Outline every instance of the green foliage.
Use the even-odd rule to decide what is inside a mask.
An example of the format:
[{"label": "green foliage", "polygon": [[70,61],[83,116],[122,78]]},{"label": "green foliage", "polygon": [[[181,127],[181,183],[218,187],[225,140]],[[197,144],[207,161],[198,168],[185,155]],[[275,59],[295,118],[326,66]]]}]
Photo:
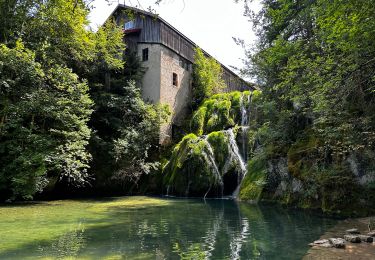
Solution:
[{"label": "green foliage", "polygon": [[311,125],[320,136],[335,156],[344,157],[352,151],[368,148],[373,150],[374,144],[374,120],[372,112],[374,108],[374,54],[373,35],[368,33],[375,28],[372,17],[375,11],[371,0],[361,2],[348,0],[326,1],[284,1],[263,1],[264,7],[260,13],[253,20],[257,22],[260,41],[256,53],[250,57],[253,63],[251,70],[256,73],[260,82],[265,84],[264,92],[267,100],[277,103],[277,114],[275,118],[271,118],[273,127],[290,132],[290,128],[296,129],[287,137],[292,143],[300,131]]},{"label": "green foliage", "polygon": [[121,27],[117,26],[115,21],[108,21],[101,27],[98,30],[95,34],[95,55],[96,53],[95,62],[95,71],[94,69],[95,74],[116,70],[124,69],[124,63],[123,59],[118,58],[122,57],[125,47],[123,40],[124,35]]},{"label": "green foliage", "polygon": [[87,169],[90,156],[85,149],[90,133],[86,123],[91,112],[92,103],[87,94],[88,88],[86,82],[80,82],[76,74],[72,73],[70,69],[58,65],[54,65],[44,70],[41,64],[35,61],[35,53],[25,48],[22,43],[18,42],[15,48],[9,48],[4,45],[0,45],[0,91],[1,95],[0,104],[0,159],[1,170],[0,175],[0,188],[5,197],[13,199],[17,198],[30,199],[37,191],[41,191],[47,184],[49,179],[59,178],[80,185],[88,181]]},{"label": "green foliage", "polygon": [[88,85],[95,85],[105,72],[112,70],[119,70],[123,68],[122,54],[124,50],[122,30],[113,23],[109,22],[95,33],[87,29],[89,22],[87,17],[90,9],[87,2],[82,0],[61,0],[51,1],[31,0],[21,1],[5,0],[0,2],[1,15],[0,20],[0,90],[1,94],[0,101],[0,189],[3,199],[30,199],[35,193],[54,186],[57,181],[68,186],[81,186],[87,184],[91,178],[88,173],[89,163],[91,157],[86,147],[91,134],[88,123],[92,110],[92,101],[88,94]]},{"label": "green foliage", "polygon": [[196,106],[200,104],[204,99],[210,97],[214,94],[218,93],[225,88],[225,83],[222,77],[222,69],[220,64],[214,59],[205,55],[201,49],[197,47],[195,50],[194,62],[193,79],[193,83],[194,87],[193,92],[193,105]]},{"label": "green foliage", "polygon": [[[267,159],[278,161],[282,158],[287,158],[288,170],[291,177],[301,181],[306,190],[301,194],[286,191],[284,203],[297,203],[301,206],[317,206],[327,212],[343,212],[346,208],[354,214],[353,204],[359,207],[371,204],[369,197],[365,198],[357,192],[357,184],[362,172],[370,172],[367,167],[374,164],[360,160],[355,164],[360,170],[353,176],[353,166],[348,167],[348,160],[352,157],[365,158],[365,154],[373,153],[375,145],[375,119],[373,115],[375,101],[374,82],[375,61],[374,36],[375,23],[373,18],[375,11],[372,1],[336,0],[332,1],[320,0],[309,1],[277,0],[263,0],[261,12],[251,16],[259,38],[256,48],[249,56],[250,65],[246,71],[256,78],[263,91],[257,106],[257,117],[252,119],[251,141],[259,147],[250,154],[255,158],[263,152]],[[366,185],[362,185],[363,193],[369,193]]]},{"label": "green foliage", "polygon": [[159,144],[159,133],[160,125],[166,121],[170,113],[168,107],[161,105],[154,105],[145,103],[142,99],[139,87],[136,86],[135,80],[139,79],[142,70],[140,62],[135,53],[130,52],[125,55],[125,60],[131,61],[125,68],[120,71],[116,70],[111,73],[110,87],[105,87],[105,74],[95,74],[96,83],[91,87],[91,94],[95,104],[95,109],[89,125],[95,130],[90,143],[90,150],[93,155],[93,170],[96,180],[96,186],[108,189],[121,188],[126,187],[130,189],[132,185],[137,184],[142,176],[158,169],[159,165],[157,157],[152,154],[158,154]]}]

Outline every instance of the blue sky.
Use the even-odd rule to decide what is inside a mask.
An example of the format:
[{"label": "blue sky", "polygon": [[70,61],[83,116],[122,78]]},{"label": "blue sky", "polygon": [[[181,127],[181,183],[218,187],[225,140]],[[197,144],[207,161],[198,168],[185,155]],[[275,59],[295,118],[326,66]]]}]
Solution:
[{"label": "blue sky", "polygon": [[[125,4],[133,6],[137,6],[146,9],[150,6],[165,20],[171,24],[223,64],[228,66],[242,67],[242,61],[244,54],[242,47],[236,45],[232,38],[233,37],[239,38],[245,40],[247,44],[252,44],[255,39],[251,24],[243,14],[244,9],[242,4],[237,4],[232,0],[163,0],[159,6],[154,5],[155,0],[126,0]],[[90,16],[91,26],[94,28],[103,23],[116,6],[118,2],[117,0],[109,0],[114,3],[110,6],[106,0],[95,0],[93,4],[94,8]],[[252,4],[252,8],[259,9],[259,4],[256,2]],[[119,1],[124,4],[124,0]]]}]

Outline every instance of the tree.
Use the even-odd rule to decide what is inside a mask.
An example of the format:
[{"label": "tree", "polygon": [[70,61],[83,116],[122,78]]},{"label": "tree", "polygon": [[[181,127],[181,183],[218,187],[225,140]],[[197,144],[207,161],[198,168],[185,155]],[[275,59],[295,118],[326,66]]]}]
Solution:
[{"label": "tree", "polygon": [[81,185],[88,181],[87,169],[90,156],[85,149],[90,135],[90,131],[86,124],[91,113],[92,102],[87,94],[88,87],[86,83],[79,81],[77,75],[73,74],[70,69],[55,64],[48,69],[43,69],[42,65],[35,61],[35,53],[25,48],[21,42],[17,42],[16,47],[11,49],[4,45],[0,45],[0,116],[1,120],[0,129],[0,189],[5,198],[14,199],[18,198],[29,199],[37,192],[43,190],[47,185],[56,182],[59,178],[75,184]]},{"label": "tree", "polygon": [[209,97],[216,93],[225,88],[225,83],[222,77],[223,72],[220,64],[214,59],[205,55],[201,49],[197,47],[195,50],[194,62],[193,77],[193,105],[199,105],[204,99]]},{"label": "tree", "polygon": [[30,199],[37,192],[53,186],[58,181],[68,185],[83,186],[91,180],[87,170],[91,156],[86,148],[91,132],[87,125],[91,113],[92,101],[88,94],[88,83],[104,70],[121,70],[123,66],[122,55],[124,47],[121,29],[116,27],[113,23],[108,23],[96,33],[87,29],[89,9],[88,3],[82,0],[56,0],[52,1],[32,0],[20,1],[0,0],[1,15],[0,38],[1,49],[0,58],[0,89],[1,93],[0,108],[0,152],[1,156],[0,189],[4,199]]},{"label": "tree", "polygon": [[[375,29],[375,24],[372,18],[375,13],[375,7],[370,0],[359,1],[349,0],[303,0],[299,1],[287,0],[264,0],[262,10],[257,14],[251,16],[258,34],[259,40],[253,53],[249,55],[249,72],[256,77],[263,90],[263,121],[257,134],[258,142],[262,144],[262,149],[257,149],[267,159],[283,157],[287,159],[289,173],[303,182],[309,189],[302,203],[315,200],[314,196],[308,197],[308,193],[315,194],[314,189],[322,201],[321,207],[326,211],[342,210],[366,202],[369,209],[373,199],[359,194],[358,172],[354,172],[350,162],[360,167],[362,172],[370,172],[374,165],[371,161],[374,156],[375,142],[374,93],[375,50],[373,42],[375,38],[370,32]],[[374,194],[373,182],[367,180],[360,188],[369,194]]]},{"label": "tree", "polygon": [[128,51],[124,58],[127,65],[120,71],[111,71],[111,79],[109,88],[105,87],[105,77],[101,74],[95,74],[103,76],[91,87],[91,94],[95,102],[95,109],[89,125],[95,131],[90,142],[90,149],[93,155],[93,171],[96,178],[96,187],[104,188],[112,191],[116,187],[123,190],[124,185],[129,189],[135,184],[137,184],[142,175],[149,173],[153,170],[156,170],[158,166],[156,154],[158,154],[160,124],[166,121],[169,113],[165,106],[148,104],[142,100],[140,89],[135,82],[141,78],[143,70],[139,59],[134,52]]}]

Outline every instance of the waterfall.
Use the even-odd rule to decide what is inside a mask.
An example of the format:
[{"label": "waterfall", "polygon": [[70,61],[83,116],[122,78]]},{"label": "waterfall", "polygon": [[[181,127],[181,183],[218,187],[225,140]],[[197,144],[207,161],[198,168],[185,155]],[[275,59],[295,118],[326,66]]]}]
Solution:
[{"label": "waterfall", "polygon": [[[224,185],[222,177],[216,163],[213,150],[211,144],[208,142],[207,137],[208,136],[203,136],[203,139],[205,142],[208,153],[204,152],[204,157],[209,166],[211,166],[213,169],[214,174],[216,175],[217,181],[219,183],[221,191],[221,198],[223,195],[223,191]],[[205,198],[209,192],[211,188],[211,186],[207,191],[204,197]]]},{"label": "waterfall", "polygon": [[[228,150],[229,154],[224,166],[220,172],[216,163],[213,149],[207,139],[207,136],[203,136],[203,140],[206,142],[207,150],[208,152],[204,154],[206,160],[210,166],[213,170],[213,172],[217,178],[223,193],[223,188],[224,184],[223,181],[222,176],[227,173],[229,169],[233,163],[236,165],[238,172],[237,186],[232,195],[233,198],[237,198],[239,193],[241,183],[243,179],[247,173],[247,135],[249,128],[250,119],[250,115],[251,93],[247,97],[247,104],[245,104],[244,99],[244,94],[241,95],[240,100],[240,104],[241,124],[239,128],[240,130],[242,141],[241,147],[237,144],[236,137],[233,131],[233,127],[226,130],[223,130],[226,135],[228,139]],[[209,190],[208,189],[204,197],[208,194]]]},{"label": "waterfall", "polygon": [[242,157],[239,151],[239,148],[236,141],[235,136],[233,132],[233,129],[226,130],[226,131],[228,138],[231,157],[234,157],[235,161],[236,161],[240,171],[238,175],[237,184],[237,186],[232,195],[235,199],[238,195],[239,191],[241,182],[247,172],[247,166],[245,161]]},{"label": "waterfall", "polygon": [[[241,126],[246,126],[248,123],[248,119],[246,107],[244,104],[243,99],[243,94],[242,92],[240,99],[240,104],[241,120]],[[249,96],[250,98],[250,95]]]},{"label": "waterfall", "polygon": [[241,95],[240,102],[241,123],[242,151],[242,157],[239,151],[239,149],[236,141],[234,137],[233,130],[231,129],[227,130],[229,134],[229,139],[232,150],[239,163],[241,174],[238,174],[237,186],[232,195],[232,197],[237,198],[239,193],[241,183],[243,179],[247,173],[247,145],[246,147],[247,139],[247,135],[250,125],[250,115],[252,92],[247,97],[247,109],[244,103],[243,94]]},{"label": "waterfall", "polygon": [[[231,107],[229,112],[230,122],[234,121],[237,125],[235,127],[200,136],[192,135],[184,139],[185,143],[177,148],[177,152],[182,152],[184,157],[182,164],[189,160],[189,156],[200,156],[202,167],[200,170],[200,165],[193,165],[197,171],[204,170],[209,170],[209,176],[205,176],[207,183],[200,186],[198,192],[206,197],[212,189],[221,191],[221,197],[228,192],[232,192],[231,197],[237,199],[239,192],[241,183],[247,172],[247,137],[250,126],[250,110],[252,94],[241,93],[241,95],[236,97],[239,103],[239,107]],[[188,197],[191,187],[195,184],[191,182],[190,174],[194,174],[189,169],[187,178],[188,182],[183,188],[178,191],[181,194],[185,193]],[[177,161],[171,167],[175,170],[181,167],[185,166],[189,167],[189,165],[179,165]],[[215,119],[224,120],[218,117],[212,118],[215,126]],[[229,184],[224,191],[224,181]],[[168,185],[167,190],[167,196],[169,195],[170,189]],[[168,167],[172,161],[170,161],[164,168]],[[172,177],[171,183],[175,180]],[[224,123],[222,127],[227,127]],[[211,115],[216,112],[213,110]],[[174,156],[180,156],[178,153]]]}]

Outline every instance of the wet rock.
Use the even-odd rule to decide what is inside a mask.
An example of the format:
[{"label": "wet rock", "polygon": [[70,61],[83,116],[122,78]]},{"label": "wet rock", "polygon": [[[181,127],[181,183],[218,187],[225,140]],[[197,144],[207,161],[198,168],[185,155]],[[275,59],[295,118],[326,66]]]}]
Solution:
[{"label": "wet rock", "polygon": [[352,228],[354,229],[350,229],[346,230],[346,233],[349,234],[359,234],[361,233],[357,230],[359,229]]},{"label": "wet rock", "polygon": [[331,243],[333,247],[338,248],[345,248],[345,243],[346,243],[344,239],[340,238],[330,238],[329,241]]},{"label": "wet rock", "polygon": [[302,192],[303,188],[303,183],[299,180],[295,178],[293,178],[292,183],[292,191],[295,192]]},{"label": "wet rock", "polygon": [[372,243],[373,241],[373,237],[366,235],[358,235],[358,236],[361,240],[361,241],[369,243]]},{"label": "wet rock", "polygon": [[344,239],[349,242],[354,243],[361,243],[361,238],[357,235],[344,235]]},{"label": "wet rock", "polygon": [[309,244],[309,246],[313,246],[326,247],[333,247],[333,244],[327,239],[320,239],[322,240],[317,240],[312,243]]},{"label": "wet rock", "polygon": [[372,231],[367,234],[367,235],[371,237],[375,237],[375,231]]}]

